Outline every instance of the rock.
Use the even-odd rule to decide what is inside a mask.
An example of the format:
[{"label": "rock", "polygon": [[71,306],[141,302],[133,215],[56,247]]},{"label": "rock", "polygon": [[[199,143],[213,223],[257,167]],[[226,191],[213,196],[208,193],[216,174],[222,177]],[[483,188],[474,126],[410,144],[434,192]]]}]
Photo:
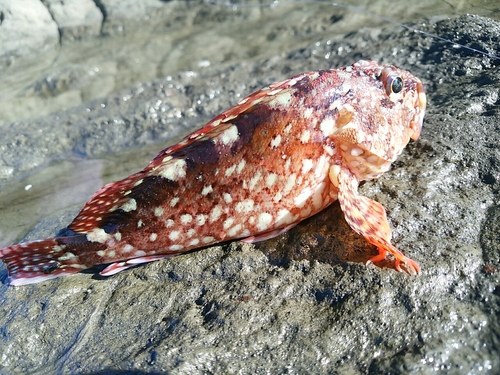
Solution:
[{"label": "rock", "polygon": [[27,0],[21,1],[0,0],[0,12],[1,16],[0,29],[0,57],[4,57],[14,54],[26,54],[36,52],[47,47],[59,45],[59,35],[57,26],[47,9],[37,0]]},{"label": "rock", "polygon": [[67,0],[63,2],[56,0],[42,0],[43,4],[47,7],[53,18],[56,22],[61,33],[62,42],[76,38],[95,36],[99,35],[104,17],[94,1],[90,0]]},{"label": "rock", "polygon": [[126,0],[101,0],[99,3],[102,10],[106,16],[107,21],[104,26],[103,32],[109,34],[122,33],[127,29],[132,32],[136,29],[136,22],[149,19],[154,12],[160,9],[165,5],[163,1],[159,0],[146,0],[142,1]]},{"label": "rock", "polygon": [[[56,157],[79,154],[89,164],[109,149],[117,152],[137,144],[147,146],[160,139],[169,142],[260,87],[302,71],[350,64],[361,58],[371,58],[407,69],[423,80],[428,96],[428,110],[420,140],[410,144],[388,173],[362,187],[362,193],[386,206],[396,245],[422,266],[422,274],[415,277],[361,263],[374,249],[348,228],[336,203],[280,237],[254,245],[231,242],[136,268],[103,280],[91,272],[18,288],[7,286],[5,266],[0,266],[0,324],[2,331],[0,366],[5,373],[47,372],[76,373],[156,372],[161,373],[410,373],[494,373],[500,368],[498,315],[500,310],[499,247],[500,116],[498,103],[499,61],[422,35],[390,28],[379,30],[365,28],[337,40],[330,35],[309,45],[291,48],[279,56],[212,67],[140,84],[64,112],[2,128],[2,170],[8,171],[4,185],[10,188],[18,177]],[[499,22],[480,17],[466,16],[418,26],[429,32],[459,33],[462,41],[473,38],[476,46],[498,56]],[[115,178],[114,172],[126,163],[124,155],[118,153],[114,162],[95,162],[93,174],[80,165],[50,165],[64,176],[72,169],[95,180]],[[78,207],[71,206],[43,215],[30,239],[47,237],[68,224]],[[30,196],[32,213],[16,217],[15,205],[28,199],[13,187],[10,196],[1,200],[14,206],[3,218],[16,226],[37,216],[38,202],[47,197]],[[60,185],[71,194],[71,179]],[[31,182],[21,178],[19,187]],[[55,198],[66,199],[56,191]]]}]

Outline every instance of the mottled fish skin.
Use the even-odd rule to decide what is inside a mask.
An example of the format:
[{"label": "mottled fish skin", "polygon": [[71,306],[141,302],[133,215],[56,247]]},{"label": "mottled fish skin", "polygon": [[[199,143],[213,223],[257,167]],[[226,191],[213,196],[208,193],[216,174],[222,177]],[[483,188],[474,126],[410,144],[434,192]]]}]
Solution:
[{"label": "mottled fish skin", "polygon": [[421,82],[407,71],[369,61],[360,61],[349,67],[304,73],[265,88],[252,94],[176,144],[162,151],[141,171],[122,180],[105,185],[90,199],[67,229],[67,236],[9,246],[0,250],[0,258],[7,265],[11,285],[23,285],[77,272],[96,265],[112,263],[101,274],[110,275],[137,264],[165,258],[194,249],[233,239],[255,242],[276,236],[323,209],[338,199],[349,225],[379,249],[379,255],[371,259],[375,262],[385,259],[387,253],[394,255],[396,269],[418,274],[420,267],[390,244],[391,234],[384,209],[380,204],[360,195],[357,190],[360,181],[374,179],[387,170],[411,138],[419,138],[425,109],[425,95]]}]

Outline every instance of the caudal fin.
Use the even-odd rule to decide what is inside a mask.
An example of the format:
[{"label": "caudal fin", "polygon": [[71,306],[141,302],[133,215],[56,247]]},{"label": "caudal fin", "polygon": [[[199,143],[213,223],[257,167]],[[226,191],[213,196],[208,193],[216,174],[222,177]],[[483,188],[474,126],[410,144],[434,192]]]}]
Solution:
[{"label": "caudal fin", "polygon": [[93,266],[92,256],[87,255],[97,252],[102,244],[87,241],[86,235],[75,235],[76,236],[50,238],[38,241],[23,243],[6,247],[0,250],[0,260],[7,265],[9,276],[10,284],[15,286],[41,282],[61,276],[75,273]]}]

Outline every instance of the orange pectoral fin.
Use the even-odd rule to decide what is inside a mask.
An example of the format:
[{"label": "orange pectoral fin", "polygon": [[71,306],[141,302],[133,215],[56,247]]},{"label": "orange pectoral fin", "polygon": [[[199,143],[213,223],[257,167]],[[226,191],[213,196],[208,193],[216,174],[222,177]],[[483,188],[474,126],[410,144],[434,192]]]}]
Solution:
[{"label": "orange pectoral fin", "polygon": [[368,261],[375,263],[386,259],[386,254],[389,253],[395,257],[395,269],[402,272],[401,263],[409,274],[420,273],[420,268],[417,263],[403,255],[401,252],[390,243],[392,234],[386,215],[385,209],[381,204],[358,194],[358,182],[355,176],[348,168],[343,166],[338,174],[339,193],[338,198],[343,212],[348,223],[353,230],[364,236],[367,241],[378,248],[379,254]]}]

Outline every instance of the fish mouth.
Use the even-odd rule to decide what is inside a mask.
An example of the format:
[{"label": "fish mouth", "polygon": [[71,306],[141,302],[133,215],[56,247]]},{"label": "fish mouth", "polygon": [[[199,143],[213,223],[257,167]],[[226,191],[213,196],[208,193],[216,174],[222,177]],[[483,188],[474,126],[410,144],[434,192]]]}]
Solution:
[{"label": "fish mouth", "polygon": [[421,132],[426,106],[426,96],[425,91],[421,82],[419,81],[417,84],[417,94],[418,96],[416,106],[416,113],[410,125],[410,127],[413,131],[411,136],[410,136],[412,140],[417,140],[419,137]]}]

